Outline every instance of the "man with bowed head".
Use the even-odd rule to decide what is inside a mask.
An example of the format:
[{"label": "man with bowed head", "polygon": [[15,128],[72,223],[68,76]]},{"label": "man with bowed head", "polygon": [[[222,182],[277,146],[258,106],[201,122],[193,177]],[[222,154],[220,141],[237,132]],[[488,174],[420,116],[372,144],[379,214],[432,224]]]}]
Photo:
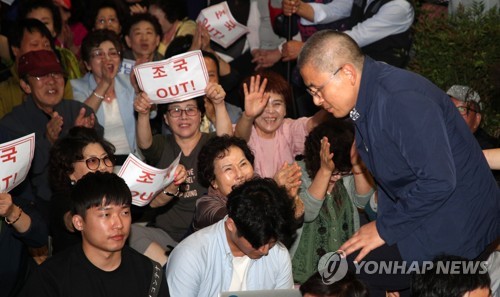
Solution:
[{"label": "man with bowed head", "polygon": [[[356,128],[356,144],[359,154],[378,183],[378,209],[377,220],[363,226],[339,248],[356,261],[377,259],[400,261],[415,261],[431,260],[441,254],[452,254],[471,259],[477,258],[500,234],[500,193],[482,152],[455,106],[444,92],[421,76],[374,60],[364,55],[356,44],[347,34],[326,30],[315,34],[306,43],[299,56],[298,66],[305,83],[315,103],[339,118],[349,116],[354,121]],[[409,287],[409,276],[382,275],[360,275],[370,288],[370,296],[385,296],[385,290],[401,290]]]}]

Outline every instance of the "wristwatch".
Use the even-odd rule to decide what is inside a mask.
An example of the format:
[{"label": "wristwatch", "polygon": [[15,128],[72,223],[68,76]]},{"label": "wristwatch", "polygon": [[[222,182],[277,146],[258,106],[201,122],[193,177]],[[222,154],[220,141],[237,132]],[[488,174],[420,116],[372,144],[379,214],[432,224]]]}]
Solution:
[{"label": "wristwatch", "polygon": [[175,197],[177,197],[180,191],[179,192],[179,188],[176,193],[172,193],[165,190],[163,190],[163,193],[168,196]]}]

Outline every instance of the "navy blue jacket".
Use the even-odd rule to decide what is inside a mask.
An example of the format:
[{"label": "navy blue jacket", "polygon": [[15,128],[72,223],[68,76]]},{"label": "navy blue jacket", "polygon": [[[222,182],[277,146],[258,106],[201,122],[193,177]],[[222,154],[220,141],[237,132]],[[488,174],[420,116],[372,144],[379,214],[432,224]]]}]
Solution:
[{"label": "navy blue jacket", "polygon": [[486,246],[500,235],[500,192],[479,145],[448,96],[440,89],[421,76],[371,59],[366,56],[355,109],[350,113],[356,124],[356,144],[361,157],[374,176],[379,185],[377,231],[389,246],[396,243],[404,260],[431,260],[439,254],[452,254],[472,259],[478,256]]}]

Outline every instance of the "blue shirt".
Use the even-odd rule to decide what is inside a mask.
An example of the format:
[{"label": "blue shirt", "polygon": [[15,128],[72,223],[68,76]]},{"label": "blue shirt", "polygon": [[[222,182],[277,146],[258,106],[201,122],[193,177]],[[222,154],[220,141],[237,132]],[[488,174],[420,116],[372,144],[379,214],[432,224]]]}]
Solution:
[{"label": "blue shirt", "polygon": [[380,235],[388,245],[396,244],[404,260],[431,260],[439,254],[451,254],[471,259],[477,257],[488,245],[500,235],[500,193],[480,147],[451,100],[443,91],[421,76],[371,59],[366,56],[355,109],[350,114],[356,125],[356,144],[361,157],[374,176],[379,186],[377,228]]},{"label": "blue shirt", "polygon": [[[226,237],[225,226],[226,218],[210,226],[196,232],[184,240],[174,249],[169,258],[166,270],[166,274],[170,295],[187,297],[202,296],[212,296],[217,297],[220,292],[228,291],[232,277],[232,261],[233,257]],[[277,244],[269,250],[269,254],[259,259],[252,260],[247,273],[247,290],[282,289],[293,289],[293,281],[290,257],[286,248],[280,244]]]}]

